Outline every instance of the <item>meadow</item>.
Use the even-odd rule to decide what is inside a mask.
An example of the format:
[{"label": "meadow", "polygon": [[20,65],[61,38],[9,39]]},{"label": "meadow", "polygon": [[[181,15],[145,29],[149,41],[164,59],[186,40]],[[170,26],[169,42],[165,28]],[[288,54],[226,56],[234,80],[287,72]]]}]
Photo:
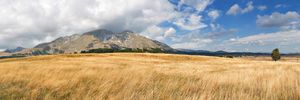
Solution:
[{"label": "meadow", "polygon": [[[242,57],[237,57],[237,58],[249,60],[254,61],[275,61],[273,60],[272,60],[271,56],[244,56]],[[293,56],[285,55],[283,56],[281,56],[280,62],[293,62],[300,63],[300,57],[297,57],[297,55],[291,55]]]},{"label": "meadow", "polygon": [[0,99],[9,100],[29,99],[33,100],[40,99],[50,100],[57,99],[67,99],[72,100],[76,99],[83,100],[103,99],[116,100],[196,100],[218,99],[221,100],[228,99],[243,100],[272,99],[295,100],[300,99],[300,63],[294,62],[283,62],[264,61],[235,58],[226,58],[191,55],[161,54],[141,53],[106,53],[104,54],[75,54],[53,55],[18,58],[0,59]]}]

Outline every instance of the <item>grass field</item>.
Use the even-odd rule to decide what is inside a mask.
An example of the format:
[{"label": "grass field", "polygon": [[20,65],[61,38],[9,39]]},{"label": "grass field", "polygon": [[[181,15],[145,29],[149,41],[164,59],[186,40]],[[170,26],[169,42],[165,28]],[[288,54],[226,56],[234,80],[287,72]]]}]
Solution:
[{"label": "grass field", "polygon": [[253,61],[245,59],[236,59],[201,56],[178,55],[170,54],[130,53],[115,53],[111,54],[92,54],[58,55],[41,56],[20,58],[4,59],[0,60],[0,99],[76,99],[80,100],[85,99],[97,99],[126,100],[149,100],[153,99],[158,100],[181,100],[218,99],[222,100],[227,99],[241,100],[262,99],[266,100],[273,99],[288,99],[293,100],[300,99],[300,63],[292,62]]},{"label": "grass field", "polygon": [[[243,57],[237,57],[239,58],[248,60],[257,61],[275,61],[273,60],[272,60],[271,56],[255,56],[257,57],[251,56],[247,56]],[[281,56],[280,62],[296,62],[300,63],[300,58],[296,58],[298,57],[295,55],[293,56]]]}]

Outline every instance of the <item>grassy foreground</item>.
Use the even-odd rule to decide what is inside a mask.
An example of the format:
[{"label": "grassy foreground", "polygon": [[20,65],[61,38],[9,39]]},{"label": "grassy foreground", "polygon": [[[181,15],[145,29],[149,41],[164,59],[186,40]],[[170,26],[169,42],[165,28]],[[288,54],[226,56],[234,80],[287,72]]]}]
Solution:
[{"label": "grassy foreground", "polygon": [[251,61],[243,59],[234,59],[200,56],[178,55],[168,54],[130,53],[114,53],[112,54],[87,54],[65,55],[57,55],[30,57],[20,58],[4,59],[0,60],[0,99],[92,99],[133,100],[133,99],[140,100],[159,99],[163,100],[168,99],[178,100],[183,99],[189,100],[210,99],[233,99],[237,100],[258,99],[300,99],[300,64],[292,62]]}]

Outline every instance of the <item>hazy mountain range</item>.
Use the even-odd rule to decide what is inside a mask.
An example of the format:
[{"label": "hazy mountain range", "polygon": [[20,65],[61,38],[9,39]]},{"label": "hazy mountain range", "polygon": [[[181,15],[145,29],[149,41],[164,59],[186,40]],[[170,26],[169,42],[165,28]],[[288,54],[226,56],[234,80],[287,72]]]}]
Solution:
[{"label": "hazy mountain range", "polygon": [[22,51],[22,50],[27,49],[22,47],[18,47],[14,49],[7,49],[3,52],[10,53],[14,53]]}]

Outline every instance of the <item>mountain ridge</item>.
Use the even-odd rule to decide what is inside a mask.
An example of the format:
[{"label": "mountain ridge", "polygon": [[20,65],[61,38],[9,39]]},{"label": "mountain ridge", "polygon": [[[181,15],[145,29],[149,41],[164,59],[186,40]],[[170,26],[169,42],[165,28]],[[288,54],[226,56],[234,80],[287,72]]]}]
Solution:
[{"label": "mountain ridge", "polygon": [[20,46],[14,49],[7,49],[3,52],[9,53],[13,53],[21,51],[27,48],[20,47]]},{"label": "mountain ridge", "polygon": [[93,49],[104,48],[120,49],[133,48],[159,48],[165,51],[172,51],[176,50],[172,48],[168,46],[168,45],[161,42],[149,39],[133,32],[128,30],[126,30],[120,33],[113,33],[112,31],[104,29],[99,29],[97,30],[91,31],[80,34],[76,34],[68,36],[62,37],[60,37],[50,42],[46,43],[42,43],[37,45],[33,48],[26,49],[19,52],[25,54],[29,55],[34,53],[34,52],[50,54],[63,54],[68,53],[66,54],[77,52]]}]

